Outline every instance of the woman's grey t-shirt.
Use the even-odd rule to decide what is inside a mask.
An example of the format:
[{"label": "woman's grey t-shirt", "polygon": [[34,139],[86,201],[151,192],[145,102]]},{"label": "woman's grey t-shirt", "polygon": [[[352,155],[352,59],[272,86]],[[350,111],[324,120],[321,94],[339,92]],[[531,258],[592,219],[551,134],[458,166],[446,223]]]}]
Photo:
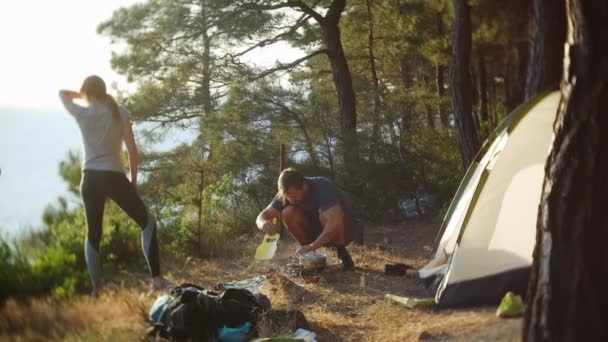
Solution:
[{"label": "woman's grey t-shirt", "polygon": [[319,213],[328,209],[339,203],[343,209],[346,221],[350,222],[354,222],[355,218],[355,212],[345,192],[329,179],[322,177],[304,177],[310,187],[309,191],[301,203],[294,204],[287,202],[284,204],[277,194],[270,205],[277,210],[281,211],[284,206],[288,204],[295,205],[303,210],[307,216],[315,222],[319,221]]},{"label": "woman's grey t-shirt", "polygon": [[125,172],[122,153],[123,131],[123,125],[127,124],[131,113],[123,106],[119,106],[120,117],[120,121],[114,118],[110,105],[105,103],[98,103],[92,104],[86,107],[74,103],[71,99],[62,97],[63,104],[67,110],[76,120],[79,126],[82,138],[84,155],[82,162],[82,170],[96,170]]}]

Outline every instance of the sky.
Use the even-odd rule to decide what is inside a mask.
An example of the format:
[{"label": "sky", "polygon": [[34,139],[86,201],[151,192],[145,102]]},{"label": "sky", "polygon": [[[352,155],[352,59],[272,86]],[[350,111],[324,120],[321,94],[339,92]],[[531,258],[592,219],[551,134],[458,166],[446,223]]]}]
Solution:
[{"label": "sky", "polygon": [[[70,89],[77,90],[85,76],[96,74],[102,77],[110,89],[112,84],[117,84],[120,90],[133,90],[134,86],[128,84],[123,76],[117,74],[111,69],[110,62],[112,46],[108,37],[96,34],[96,28],[99,23],[109,19],[115,9],[141,2],[134,0],[34,0],[0,0],[0,108],[23,108],[61,110],[61,105],[57,98],[58,89]],[[262,64],[272,64],[277,53],[267,50],[257,51],[250,57]],[[284,45],[276,48],[285,61],[302,54]]]},{"label": "sky", "polygon": [[114,10],[122,6],[126,6],[139,2],[132,0],[106,0],[102,1],[82,0],[67,0],[45,1],[45,0],[0,1],[0,4],[0,68],[0,107],[21,107],[47,109],[61,109],[57,96],[58,90],[65,88],[77,90],[85,77],[91,74],[97,74],[103,77],[108,85],[115,83],[125,89],[129,89],[125,78],[114,73],[110,66],[111,48],[109,38],[96,34],[96,28],[99,23],[110,18]]}]

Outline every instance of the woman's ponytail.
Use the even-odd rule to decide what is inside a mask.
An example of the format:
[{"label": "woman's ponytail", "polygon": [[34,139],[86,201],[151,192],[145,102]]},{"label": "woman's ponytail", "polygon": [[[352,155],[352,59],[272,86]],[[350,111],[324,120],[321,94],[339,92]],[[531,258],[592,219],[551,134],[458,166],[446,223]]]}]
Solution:
[{"label": "woman's ponytail", "polygon": [[101,77],[95,75],[91,75],[86,78],[81,86],[80,93],[85,95],[89,99],[95,99],[101,101],[105,100],[110,107],[112,113],[113,119],[120,121],[120,113],[118,105],[115,99],[111,95],[107,94],[106,89],[105,83]]},{"label": "woman's ponytail", "polygon": [[120,113],[118,105],[116,101],[111,95],[107,94],[106,93],[107,102],[109,103],[112,113],[114,119],[120,121]]}]

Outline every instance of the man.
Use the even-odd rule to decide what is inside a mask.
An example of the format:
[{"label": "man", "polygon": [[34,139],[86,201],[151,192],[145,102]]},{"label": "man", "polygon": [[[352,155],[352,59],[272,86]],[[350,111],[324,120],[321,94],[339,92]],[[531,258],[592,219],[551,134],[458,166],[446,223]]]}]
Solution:
[{"label": "man", "polygon": [[296,253],[298,255],[315,250],[323,246],[335,247],[343,270],[354,270],[354,264],[351,257],[345,248],[355,237],[359,227],[354,211],[344,192],[334,183],[329,179],[321,177],[305,177],[299,172],[291,167],[281,173],[278,180],[278,193],[270,204],[257,217],[256,224],[259,229],[268,234],[277,234],[276,228],[272,221],[280,215],[290,233],[301,244]]}]

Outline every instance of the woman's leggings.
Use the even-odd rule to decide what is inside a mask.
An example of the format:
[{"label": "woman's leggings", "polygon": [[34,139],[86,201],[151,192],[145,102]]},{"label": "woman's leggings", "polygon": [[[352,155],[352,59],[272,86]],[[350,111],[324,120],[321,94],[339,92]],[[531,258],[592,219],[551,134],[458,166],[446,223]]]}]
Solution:
[{"label": "woman's leggings", "polygon": [[81,192],[85,209],[87,229],[87,236],[85,242],[85,257],[93,288],[96,289],[99,284],[101,269],[99,250],[102,233],[102,225],[105,202],[107,198],[111,199],[135,221],[142,228],[141,239],[143,252],[152,276],[160,275],[158,249],[158,244],[156,236],[156,224],[153,218],[149,213],[134,187],[124,173],[111,171],[84,170],[81,183]]}]

